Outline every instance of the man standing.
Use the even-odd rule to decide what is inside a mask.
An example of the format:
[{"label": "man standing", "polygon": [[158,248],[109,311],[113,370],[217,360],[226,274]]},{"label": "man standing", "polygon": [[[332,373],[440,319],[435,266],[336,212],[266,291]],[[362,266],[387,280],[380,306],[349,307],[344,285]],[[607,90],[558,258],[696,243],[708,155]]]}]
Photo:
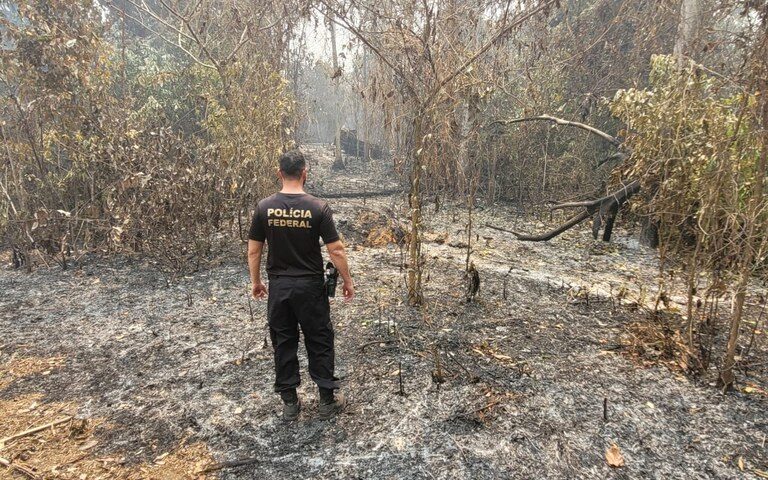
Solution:
[{"label": "man standing", "polygon": [[260,201],[257,206],[249,232],[248,257],[253,296],[260,299],[267,295],[267,288],[261,280],[260,266],[264,242],[269,244],[266,269],[269,281],[268,302],[268,321],[274,353],[276,378],[274,386],[284,403],[283,417],[286,421],[298,419],[301,406],[296,390],[300,383],[298,355],[299,325],[304,335],[311,379],[319,386],[320,403],[318,413],[320,419],[329,419],[342,410],[346,404],[343,396],[333,392],[340,387],[334,373],[334,333],[330,318],[330,306],[324,283],[324,271],[319,239],[323,239],[331,259],[342,278],[344,299],[349,300],[355,295],[344,248],[335,227],[331,210],[326,202],[304,192],[303,188],[307,175],[305,157],[297,149],[280,155],[278,175],[282,183],[282,189],[277,193]]}]

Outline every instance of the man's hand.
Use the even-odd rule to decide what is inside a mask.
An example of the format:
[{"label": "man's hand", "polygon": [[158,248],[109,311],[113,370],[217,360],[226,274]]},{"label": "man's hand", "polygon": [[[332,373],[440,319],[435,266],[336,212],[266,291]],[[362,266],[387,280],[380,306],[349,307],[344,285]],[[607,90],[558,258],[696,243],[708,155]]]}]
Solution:
[{"label": "man's hand", "polygon": [[259,281],[254,283],[252,287],[252,294],[254,298],[261,299],[266,297],[267,293],[267,288],[263,282]]},{"label": "man's hand", "polygon": [[344,281],[343,284],[342,288],[343,294],[345,301],[350,301],[354,296],[355,291],[353,282],[349,281],[349,282]]},{"label": "man's hand", "polygon": [[333,263],[339,272],[343,281],[342,289],[345,301],[348,301],[352,299],[355,293],[354,286],[350,273],[346,255],[343,243],[339,240],[326,245],[330,257]]},{"label": "man's hand", "polygon": [[252,297],[259,299],[266,297],[267,289],[261,280],[260,265],[264,242],[250,239],[248,241],[248,261],[250,276],[252,283]]}]

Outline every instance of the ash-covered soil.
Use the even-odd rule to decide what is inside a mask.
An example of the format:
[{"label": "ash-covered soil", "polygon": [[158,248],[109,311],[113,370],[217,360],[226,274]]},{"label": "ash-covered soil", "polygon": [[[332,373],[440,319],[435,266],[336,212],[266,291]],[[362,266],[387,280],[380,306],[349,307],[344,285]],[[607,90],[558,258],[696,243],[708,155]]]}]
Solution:
[{"label": "ash-covered soil", "polygon": [[[129,462],[148,461],[184,442],[203,442],[218,461],[252,458],[254,462],[214,474],[223,479],[302,478],[760,478],[768,469],[766,397],[758,393],[720,393],[707,383],[694,381],[660,364],[648,366],[623,353],[625,325],[636,320],[655,290],[656,254],[637,245],[623,230],[610,248],[592,242],[585,226],[548,243],[523,244],[485,224],[515,229],[538,228],[535,219],[520,220],[505,206],[478,208],[474,213],[475,236],[466,237],[466,211],[459,205],[427,210],[425,305],[418,310],[405,306],[403,251],[398,245],[369,246],[355,226],[360,215],[372,210],[397,218],[403,214],[400,197],[333,200],[332,204],[347,240],[358,296],[352,303],[333,301],[333,316],[337,337],[337,368],[351,406],[340,418],[327,422],[315,420],[316,392],[304,370],[305,409],[297,423],[285,424],[279,419],[280,401],[274,393],[271,348],[266,342],[265,301],[250,300],[247,267],[238,253],[225,254],[219,265],[179,279],[170,286],[149,260],[133,257],[91,259],[70,270],[38,269],[32,273],[0,271],[0,363],[27,356],[63,358],[63,365],[48,372],[18,377],[0,389],[0,400],[43,392],[43,401],[77,403],[79,416],[106,419],[97,429],[95,455],[121,456]],[[329,173],[330,158],[317,146],[314,174],[322,177],[324,186],[355,191],[366,168],[350,165],[350,172]],[[464,270],[467,242],[473,243],[472,259],[482,279],[476,301],[466,303]],[[626,465],[616,468],[609,466],[604,452],[614,443],[620,448]],[[392,185],[386,164],[380,162],[371,190]]]}]

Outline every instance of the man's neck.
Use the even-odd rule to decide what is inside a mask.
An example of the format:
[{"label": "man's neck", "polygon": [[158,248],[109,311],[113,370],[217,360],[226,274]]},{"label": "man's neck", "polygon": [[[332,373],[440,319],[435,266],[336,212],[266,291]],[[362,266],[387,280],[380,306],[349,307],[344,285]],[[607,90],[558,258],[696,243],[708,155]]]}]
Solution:
[{"label": "man's neck", "polygon": [[304,193],[303,185],[299,182],[284,182],[280,193],[289,194],[299,194]]}]

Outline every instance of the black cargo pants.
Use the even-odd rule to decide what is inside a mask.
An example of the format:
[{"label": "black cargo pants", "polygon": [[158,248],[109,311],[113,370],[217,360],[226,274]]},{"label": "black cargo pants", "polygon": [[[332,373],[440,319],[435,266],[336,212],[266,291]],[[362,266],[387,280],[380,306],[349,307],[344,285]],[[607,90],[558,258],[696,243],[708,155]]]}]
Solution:
[{"label": "black cargo pants", "polygon": [[308,359],[310,376],[319,388],[332,389],[339,389],[338,380],[334,375],[335,360],[334,351],[334,332],[330,317],[329,301],[324,288],[322,276],[293,277],[269,275],[268,309],[268,321],[274,354],[276,376],[275,389],[277,393],[293,390],[301,384],[298,357],[299,325],[303,334]]}]

